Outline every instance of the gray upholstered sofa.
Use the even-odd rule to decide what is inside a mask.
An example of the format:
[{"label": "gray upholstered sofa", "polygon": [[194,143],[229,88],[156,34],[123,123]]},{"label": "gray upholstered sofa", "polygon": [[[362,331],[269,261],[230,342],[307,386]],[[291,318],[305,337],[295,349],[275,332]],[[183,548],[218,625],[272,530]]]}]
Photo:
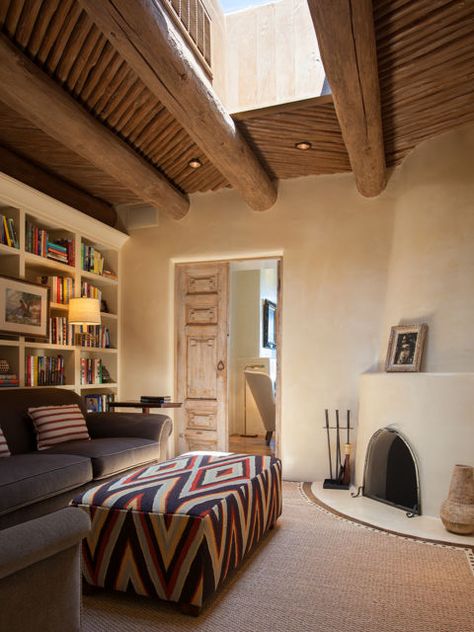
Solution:
[{"label": "gray upholstered sofa", "polygon": [[[12,456],[0,458],[0,529],[37,517],[66,506],[76,494],[96,484],[117,476],[127,471],[165,458],[167,453],[167,443],[172,427],[171,420],[165,415],[144,415],[140,413],[102,413],[86,414],[80,397],[75,393],[65,389],[45,388],[0,391],[0,423],[11,452]],[[27,408],[46,405],[59,405],[76,403],[83,409],[91,440],[67,442],[42,451],[37,451],[33,425],[27,414]]]},{"label": "gray upholstered sofa", "polygon": [[90,531],[90,520],[84,511],[74,508],[67,508],[50,514],[0,531],[0,631],[29,632],[45,631],[52,632],[80,632],[81,575],[80,570],[80,542]]}]

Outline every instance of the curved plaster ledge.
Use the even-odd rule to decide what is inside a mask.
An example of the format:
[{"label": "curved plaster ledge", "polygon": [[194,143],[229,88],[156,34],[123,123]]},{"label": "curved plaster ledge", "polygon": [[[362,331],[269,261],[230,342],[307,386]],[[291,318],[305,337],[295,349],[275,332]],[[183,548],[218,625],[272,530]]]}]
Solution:
[{"label": "curved plaster ledge", "polygon": [[422,515],[438,517],[441,503],[447,496],[453,466],[458,463],[474,464],[474,373],[378,373],[361,375],[359,390],[359,416],[357,436],[355,483],[362,486],[365,458],[368,442],[375,431],[384,427],[391,427],[402,433],[412,446],[419,468]]}]

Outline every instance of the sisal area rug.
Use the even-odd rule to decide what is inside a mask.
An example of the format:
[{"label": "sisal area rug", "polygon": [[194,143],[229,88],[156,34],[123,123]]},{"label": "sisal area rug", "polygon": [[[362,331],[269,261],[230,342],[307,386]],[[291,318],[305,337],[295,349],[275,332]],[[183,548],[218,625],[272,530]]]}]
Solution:
[{"label": "sisal area rug", "polygon": [[301,484],[284,483],[284,512],[276,527],[218,593],[198,618],[182,615],[171,606],[148,599],[117,593],[100,592],[84,597],[83,632],[176,632],[180,631],[215,632],[474,632],[474,576],[472,568],[472,552],[462,548],[434,545],[370,529],[333,515],[312,502]]}]

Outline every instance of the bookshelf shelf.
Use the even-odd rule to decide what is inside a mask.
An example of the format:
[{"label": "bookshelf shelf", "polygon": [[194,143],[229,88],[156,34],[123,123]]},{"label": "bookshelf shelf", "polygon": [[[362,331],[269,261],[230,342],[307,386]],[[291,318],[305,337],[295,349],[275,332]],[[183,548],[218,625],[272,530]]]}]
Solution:
[{"label": "bookshelf shelf", "polygon": [[13,247],[0,243],[0,255],[15,255],[19,256],[20,254],[20,250],[14,247]]},{"label": "bookshelf shelf", "polygon": [[50,310],[54,310],[67,312],[68,310],[68,305],[57,303],[50,302]]},{"label": "bookshelf shelf", "polygon": [[[113,379],[120,376],[120,309],[121,305],[120,260],[120,250],[128,236],[77,211],[0,173],[0,213],[12,219],[19,244],[17,248],[0,243],[0,274],[23,279],[37,283],[40,277],[47,277],[56,301],[50,303],[50,313],[56,328],[61,318],[67,318],[68,305],[56,302],[57,298],[71,296],[80,297],[82,293],[82,282],[86,281],[100,289],[110,311],[101,313],[103,325],[109,328],[114,348],[82,347],[74,344],[62,345],[39,340],[25,340],[24,336],[0,338],[0,359],[7,360],[13,373],[18,375],[20,385],[0,387],[9,389],[54,387],[82,393],[105,394],[119,396],[119,382],[99,384],[81,384],[81,361],[88,357],[92,360],[102,359],[102,364],[109,368]],[[27,386],[27,370],[32,370],[27,356],[63,357],[66,385]],[[67,246],[69,260],[76,263],[71,265],[30,252],[31,246],[28,237],[32,224],[49,234],[47,241],[57,245],[66,242],[74,246]],[[117,279],[82,270],[82,246],[89,246],[99,252],[106,269],[117,272]],[[50,277],[61,277],[69,279],[63,283]]]},{"label": "bookshelf shelf", "polygon": [[84,279],[93,281],[94,284],[101,285],[114,286],[118,286],[118,279],[109,278],[99,274],[82,270],[81,271],[81,277]]},{"label": "bookshelf shelf", "polygon": [[107,389],[111,388],[115,389],[119,387],[117,383],[102,383],[100,384],[84,384],[80,385],[80,389],[83,390],[99,389],[103,388]]},{"label": "bookshelf shelf", "polygon": [[46,350],[69,351],[75,351],[77,347],[70,345],[63,345],[47,343],[37,342],[25,342],[25,349],[35,349]]},{"label": "bookshelf shelf", "polygon": [[19,342],[18,340],[0,339],[0,348],[3,347],[18,347],[20,343]]},{"label": "bookshelf shelf", "polygon": [[101,355],[102,354],[117,354],[118,349],[114,348],[94,347],[88,347],[80,346],[79,348],[81,352],[82,353],[92,353]]},{"label": "bookshelf shelf", "polygon": [[39,269],[45,269],[52,270],[69,275],[74,274],[75,268],[72,266],[55,261],[55,260],[40,256],[29,252],[25,252],[25,262],[26,264]]}]

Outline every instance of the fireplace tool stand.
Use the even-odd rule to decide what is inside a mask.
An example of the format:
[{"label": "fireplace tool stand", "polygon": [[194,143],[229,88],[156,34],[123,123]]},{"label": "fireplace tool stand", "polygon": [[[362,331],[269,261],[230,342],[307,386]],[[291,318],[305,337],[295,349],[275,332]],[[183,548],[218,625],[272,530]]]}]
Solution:
[{"label": "fireplace tool stand", "polygon": [[[329,420],[329,410],[325,408],[325,427],[327,435],[329,467],[329,478],[325,479],[323,484],[323,488],[328,489],[339,489],[348,490],[351,482],[351,455],[352,447],[350,441],[350,431],[354,428],[350,426],[351,411],[347,409],[346,418],[346,426],[340,426],[339,408],[335,410],[335,426],[331,426]],[[333,474],[333,460],[332,456],[333,452],[331,441],[331,431],[336,430],[335,445],[335,469]],[[341,452],[341,431],[346,431],[346,442],[344,445],[344,461],[342,461]]]}]

